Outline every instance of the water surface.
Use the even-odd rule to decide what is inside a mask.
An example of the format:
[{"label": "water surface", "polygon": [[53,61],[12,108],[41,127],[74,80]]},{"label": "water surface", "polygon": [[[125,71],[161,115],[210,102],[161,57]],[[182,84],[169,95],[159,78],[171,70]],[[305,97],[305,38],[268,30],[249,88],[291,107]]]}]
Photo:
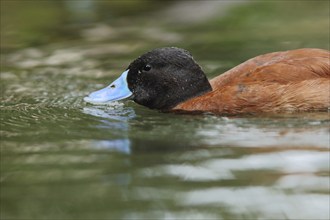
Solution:
[{"label": "water surface", "polygon": [[[210,78],[253,56],[267,52],[305,47],[316,47],[329,49],[329,3],[324,1],[281,1],[242,3],[230,7],[219,4],[205,7],[212,15],[199,20],[193,17],[171,19],[171,13],[175,13],[186,3],[151,5],[136,13],[136,6],[104,5],[85,6],[96,10],[72,12],[76,7],[70,3],[55,6],[48,2],[40,9],[48,11],[48,15],[37,14],[50,21],[46,24],[52,28],[44,29],[40,19],[26,19],[27,24],[35,25],[36,37],[29,29],[20,28],[22,36],[9,32],[10,38],[2,45],[1,78],[1,219],[329,219],[329,166],[329,113],[272,114],[225,117],[208,114],[198,115],[188,115],[161,113],[138,105],[130,101],[117,102],[104,106],[97,106],[84,103],[82,98],[90,92],[103,87],[119,76],[130,62],[142,52],[161,46],[179,46],[190,50]],[[58,24],[57,15],[64,8],[70,11],[63,22]],[[14,24],[14,19],[5,13],[6,25]],[[30,15],[22,6],[20,16]],[[111,16],[105,16],[104,9],[112,10]],[[62,31],[63,36],[54,35],[54,30]],[[7,2],[6,8],[10,11],[12,6]],[[94,17],[97,11],[99,18]]]}]

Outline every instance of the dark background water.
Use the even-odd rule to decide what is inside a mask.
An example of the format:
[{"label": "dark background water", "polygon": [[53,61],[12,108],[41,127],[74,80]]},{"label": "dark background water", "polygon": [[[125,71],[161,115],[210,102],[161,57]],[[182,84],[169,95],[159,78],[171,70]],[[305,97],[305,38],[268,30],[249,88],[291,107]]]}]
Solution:
[{"label": "dark background water", "polygon": [[182,47],[189,50],[211,78],[254,56],[269,52],[307,47],[329,49],[329,1],[113,1],[71,0],[49,1],[1,0],[1,117],[1,219],[282,219],[329,219],[329,159],[329,112],[225,117],[210,115],[186,115],[166,114],[147,109],[129,101],[118,102],[105,106],[95,106],[84,103],[81,99],[87,94],[108,84],[120,74],[132,60],[142,53],[156,47],[171,46]]}]

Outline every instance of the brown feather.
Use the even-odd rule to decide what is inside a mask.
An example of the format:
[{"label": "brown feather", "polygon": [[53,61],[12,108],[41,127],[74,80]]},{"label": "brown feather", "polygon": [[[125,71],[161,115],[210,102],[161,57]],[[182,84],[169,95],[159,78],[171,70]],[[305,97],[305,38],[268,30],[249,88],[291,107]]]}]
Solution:
[{"label": "brown feather", "polygon": [[172,110],[187,111],[194,111],[211,112],[217,114],[238,114],[243,113],[301,111],[312,111],[327,110],[330,106],[330,52],[325,50],[317,49],[301,49],[289,51],[272,53],[258,56],[247,61],[219,76],[210,81],[213,91],[179,104]]}]

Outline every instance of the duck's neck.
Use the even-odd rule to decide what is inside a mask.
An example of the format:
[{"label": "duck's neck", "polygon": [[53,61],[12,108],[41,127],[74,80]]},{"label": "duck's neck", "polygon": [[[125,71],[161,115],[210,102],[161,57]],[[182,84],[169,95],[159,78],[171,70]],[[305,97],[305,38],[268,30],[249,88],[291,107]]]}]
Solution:
[{"label": "duck's neck", "polygon": [[197,97],[203,96],[203,95],[212,91],[212,89],[211,85],[206,77],[203,79],[186,86],[187,87],[181,87],[181,91],[176,93],[177,94],[173,94],[171,98],[172,98],[171,105],[167,106],[168,107],[162,110],[168,110],[173,109],[174,107],[186,102]]}]

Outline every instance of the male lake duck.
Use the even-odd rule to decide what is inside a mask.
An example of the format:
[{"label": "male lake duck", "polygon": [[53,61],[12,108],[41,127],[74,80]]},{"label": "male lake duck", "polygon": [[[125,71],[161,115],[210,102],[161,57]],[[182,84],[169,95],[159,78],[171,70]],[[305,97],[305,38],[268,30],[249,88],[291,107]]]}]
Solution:
[{"label": "male lake duck", "polygon": [[85,102],[96,103],[105,103],[130,98],[137,103],[153,109],[164,111],[172,111],[201,113],[206,112],[230,115],[252,113],[281,112],[322,111],[327,111],[330,107],[330,51],[319,49],[300,49],[288,51],[270,53],[253,58],[216,77],[209,81],[201,68],[195,61],[190,53],[183,49],[172,47],[155,49],[142,55],[132,62],[119,78],[105,88],[95,92],[84,98]]}]

